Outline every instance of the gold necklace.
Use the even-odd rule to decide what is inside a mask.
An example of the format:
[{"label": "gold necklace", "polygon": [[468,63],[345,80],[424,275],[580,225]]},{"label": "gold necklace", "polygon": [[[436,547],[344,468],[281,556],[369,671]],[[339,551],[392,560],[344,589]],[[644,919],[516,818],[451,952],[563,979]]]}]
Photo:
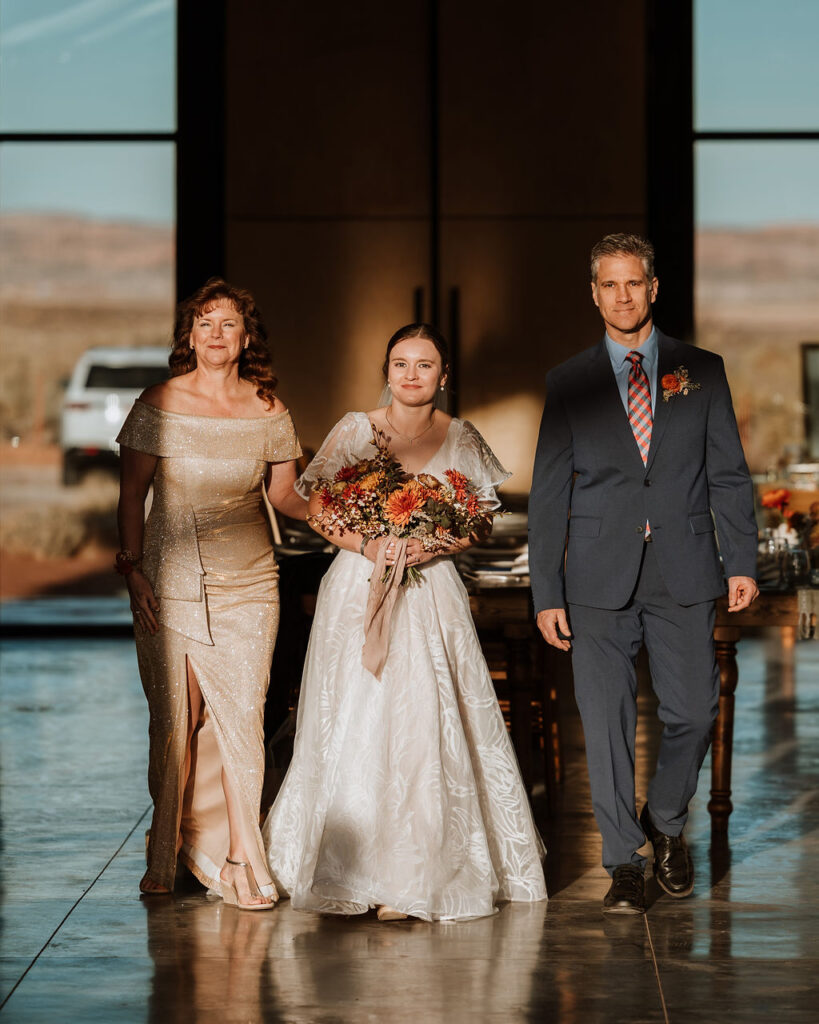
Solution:
[{"label": "gold necklace", "polygon": [[395,428],[389,417],[389,416],[385,408],[385,418],[388,424],[398,436],[412,444],[430,430],[434,422],[435,409],[433,409],[429,425],[422,431],[413,437],[403,434]]}]

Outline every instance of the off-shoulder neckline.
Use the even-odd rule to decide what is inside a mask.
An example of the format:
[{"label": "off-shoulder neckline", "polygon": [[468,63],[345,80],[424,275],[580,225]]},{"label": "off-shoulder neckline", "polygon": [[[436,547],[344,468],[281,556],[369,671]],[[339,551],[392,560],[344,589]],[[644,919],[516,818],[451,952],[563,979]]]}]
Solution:
[{"label": "off-shoulder neckline", "polygon": [[178,417],[188,419],[202,419],[221,422],[268,422],[288,414],[288,410],[273,414],[269,416],[245,417],[211,416],[198,414],[182,413],[162,409],[138,398],[135,402],[155,412],[165,415]]}]

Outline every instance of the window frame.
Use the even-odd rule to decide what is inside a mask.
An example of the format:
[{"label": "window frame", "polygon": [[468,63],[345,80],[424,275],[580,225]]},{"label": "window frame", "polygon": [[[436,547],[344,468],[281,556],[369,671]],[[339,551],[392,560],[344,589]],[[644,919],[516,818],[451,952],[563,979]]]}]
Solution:
[{"label": "window frame", "polygon": [[672,5],[646,0],[645,7],[647,56],[646,161],[648,234],[657,249],[658,276],[661,284],[657,305],[658,318],[669,332],[695,344],[694,267],[695,235],[695,154],[698,143],[725,141],[780,142],[819,141],[819,130],[696,130],[694,122],[694,0],[682,0]]},{"label": "window frame", "polygon": [[[209,277],[224,274],[225,252],[225,170],[225,48],[226,0],[176,0],[176,95],[177,117],[175,131],[127,131],[0,132],[0,144],[53,143],[171,143],[175,151],[175,288],[177,300],[191,293]],[[208,160],[199,160],[196,146],[204,137],[208,143]],[[201,74],[203,54],[207,54],[207,74]]]}]

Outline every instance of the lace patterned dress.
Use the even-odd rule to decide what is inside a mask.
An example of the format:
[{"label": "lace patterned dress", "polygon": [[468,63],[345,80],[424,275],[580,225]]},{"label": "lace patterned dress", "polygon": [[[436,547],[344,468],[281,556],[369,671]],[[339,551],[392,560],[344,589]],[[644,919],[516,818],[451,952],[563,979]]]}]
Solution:
[{"label": "lace patterned dress", "polygon": [[[471,616],[466,591],[450,558],[441,557],[422,566],[423,584],[403,589],[394,608],[387,662],[380,682],[362,666],[363,622],[373,562],[356,553],[340,550],[321,584],[302,682],[293,760],[262,831],[272,876],[297,909],[355,915],[383,903],[425,920],[464,919],[489,915],[500,900],[537,901],[547,898],[542,867],[543,848]],[[443,444],[423,470],[441,476],[446,468],[457,468],[480,487],[482,499],[498,504],[494,488],[508,476],[472,424],[453,418]],[[365,413],[349,413],[336,426],[298,483],[306,497],[317,478],[332,476],[341,465],[372,455],[370,421]]]},{"label": "lace patterned dress", "polygon": [[[172,889],[178,855],[207,886],[221,893],[220,871],[229,849],[229,830],[222,778],[223,770],[237,797],[240,830],[247,857],[262,893],[273,894],[258,822],[264,764],[263,711],[279,617],[278,570],[273,551],[271,529],[263,501],[262,484],[269,463],[295,460],[301,453],[289,413],[257,418],[228,418],[170,413],[137,400],[117,439],[121,445],[159,457],[153,481],[153,500],[145,528],[143,569],[159,602],[157,634],[135,631],[140,674],[150,711],[149,787],[154,806],[148,854],[148,876]],[[203,697],[203,711],[189,744],[187,665],[191,665]]]}]

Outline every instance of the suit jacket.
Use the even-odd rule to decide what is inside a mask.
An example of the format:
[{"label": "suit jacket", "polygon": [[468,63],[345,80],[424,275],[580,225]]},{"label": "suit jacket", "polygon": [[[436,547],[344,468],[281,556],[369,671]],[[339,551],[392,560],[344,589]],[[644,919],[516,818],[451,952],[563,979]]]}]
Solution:
[{"label": "suit jacket", "polygon": [[[529,507],[529,560],[535,611],[566,606],[565,602],[610,609],[624,607],[633,592],[641,564],[646,520],[650,524],[658,565],[671,596],[682,606],[714,599],[726,590],[716,540],[723,558],[725,576],[756,576],[757,535],[751,482],[741,446],[721,357],[663,335],[658,331],[657,393],[650,450],[644,466],[619,393],[604,341],[551,370],[546,378],[547,394],[540,430]],[[688,370],[689,380],[700,387],[664,400],[661,379],[681,366]]]}]

